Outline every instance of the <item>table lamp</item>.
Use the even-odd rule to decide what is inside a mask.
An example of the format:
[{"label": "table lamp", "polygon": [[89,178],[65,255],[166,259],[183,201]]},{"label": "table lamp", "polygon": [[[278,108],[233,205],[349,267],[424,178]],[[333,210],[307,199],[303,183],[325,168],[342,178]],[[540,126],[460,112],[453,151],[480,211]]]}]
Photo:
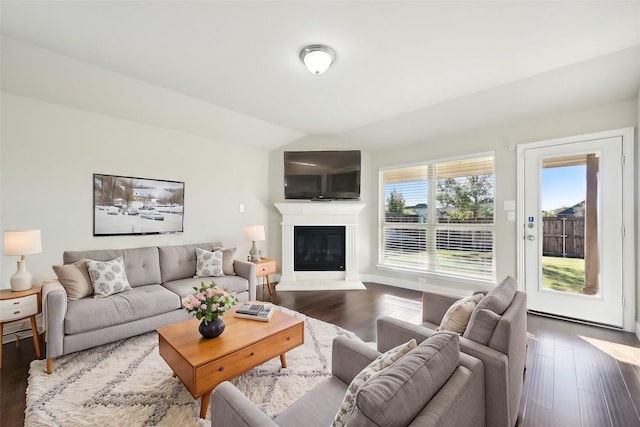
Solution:
[{"label": "table lamp", "polygon": [[10,278],[11,287],[12,291],[23,291],[32,288],[32,274],[26,270],[26,264],[25,255],[40,253],[42,252],[41,234],[41,230],[27,230],[25,231],[5,231],[4,236],[4,254],[10,256],[19,256],[21,257],[17,264],[17,272]]},{"label": "table lamp", "polygon": [[255,244],[256,241],[261,241],[265,240],[265,231],[263,225],[253,225],[245,228],[245,235],[246,239],[252,241],[252,246],[249,252],[251,262],[252,261],[257,261],[261,258]]}]

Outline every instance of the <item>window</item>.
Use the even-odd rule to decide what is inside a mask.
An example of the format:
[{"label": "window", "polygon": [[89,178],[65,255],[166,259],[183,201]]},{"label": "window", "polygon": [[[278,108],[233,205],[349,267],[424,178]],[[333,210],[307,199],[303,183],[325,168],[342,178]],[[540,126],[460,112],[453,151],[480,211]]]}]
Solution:
[{"label": "window", "polygon": [[494,163],[493,154],[479,157],[436,163],[428,163],[380,171],[382,199],[380,203],[382,212],[380,231],[380,265],[454,276],[488,280],[495,280],[494,233]]}]

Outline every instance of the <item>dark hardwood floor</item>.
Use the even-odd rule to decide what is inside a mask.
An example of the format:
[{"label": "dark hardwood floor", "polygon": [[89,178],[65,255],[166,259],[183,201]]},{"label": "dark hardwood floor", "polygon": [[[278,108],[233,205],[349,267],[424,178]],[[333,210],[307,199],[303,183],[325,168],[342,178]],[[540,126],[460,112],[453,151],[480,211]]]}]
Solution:
[{"label": "dark hardwood floor", "polygon": [[[530,335],[523,395],[521,401],[519,426],[534,427],[610,426],[615,427],[640,426],[638,411],[640,407],[640,343],[633,334],[562,321],[533,315],[528,315],[528,328]],[[270,296],[265,286],[258,286],[257,299],[272,302],[337,325],[354,332],[365,341],[375,341],[375,318],[387,315],[419,324],[421,316],[421,294],[416,291],[368,283],[366,291],[297,292],[276,292]],[[19,349],[12,343],[3,345],[3,361],[0,373],[0,427],[22,426],[24,422],[25,396],[29,364],[35,357],[34,342],[30,338],[21,340]]]}]

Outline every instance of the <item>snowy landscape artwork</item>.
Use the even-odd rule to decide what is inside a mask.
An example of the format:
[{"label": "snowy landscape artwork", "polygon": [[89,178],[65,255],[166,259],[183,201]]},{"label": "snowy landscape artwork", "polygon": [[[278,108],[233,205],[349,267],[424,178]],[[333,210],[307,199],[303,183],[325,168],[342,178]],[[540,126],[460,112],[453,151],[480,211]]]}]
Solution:
[{"label": "snowy landscape artwork", "polygon": [[155,179],[141,178],[99,174],[93,174],[94,200],[94,236],[151,234],[183,232],[184,202],[184,182]]}]

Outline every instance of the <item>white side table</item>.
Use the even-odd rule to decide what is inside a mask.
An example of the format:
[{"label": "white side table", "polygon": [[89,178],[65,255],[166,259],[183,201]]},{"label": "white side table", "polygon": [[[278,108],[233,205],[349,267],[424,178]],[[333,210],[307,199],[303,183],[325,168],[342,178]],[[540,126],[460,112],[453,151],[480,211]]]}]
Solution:
[{"label": "white side table", "polygon": [[[2,366],[2,348],[1,341],[3,333],[3,324],[8,323],[30,318],[35,350],[38,358],[41,357],[40,345],[35,316],[41,312],[42,303],[41,298],[42,285],[34,286],[29,290],[14,292],[9,289],[0,290],[0,369]],[[16,347],[20,343],[16,341]]]}]

